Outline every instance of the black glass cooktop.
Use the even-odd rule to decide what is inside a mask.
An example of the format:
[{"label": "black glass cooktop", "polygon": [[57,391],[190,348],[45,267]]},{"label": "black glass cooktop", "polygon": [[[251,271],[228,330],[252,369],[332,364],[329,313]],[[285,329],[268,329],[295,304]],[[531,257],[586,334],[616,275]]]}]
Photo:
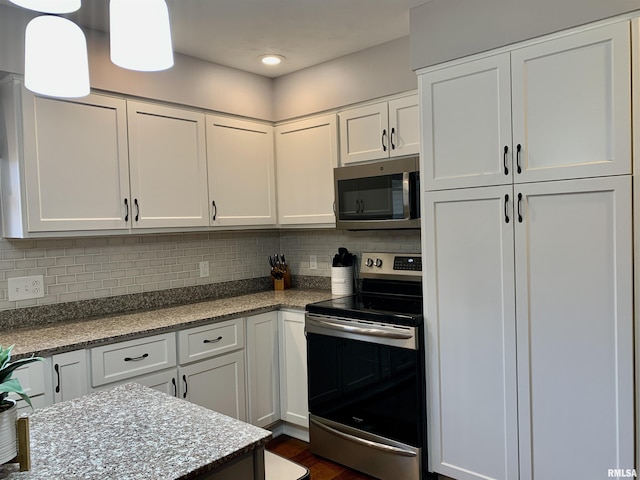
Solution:
[{"label": "black glass cooktop", "polygon": [[405,297],[397,295],[371,294],[362,293],[350,296],[334,298],[330,300],[308,304],[307,311],[314,314],[327,315],[350,319],[365,320],[410,326],[417,326],[423,324],[422,305],[422,298],[409,296]]}]

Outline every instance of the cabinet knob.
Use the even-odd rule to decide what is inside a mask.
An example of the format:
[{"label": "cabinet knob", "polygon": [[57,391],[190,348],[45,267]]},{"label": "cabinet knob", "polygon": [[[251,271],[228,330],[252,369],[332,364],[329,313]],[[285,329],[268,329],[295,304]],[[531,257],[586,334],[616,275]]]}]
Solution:
[{"label": "cabinet knob", "polygon": [[387,151],[386,141],[385,143],[387,133],[386,129],[383,129],[381,140],[383,151]]},{"label": "cabinet knob", "polygon": [[516,148],[516,157],[517,169],[517,173],[520,174],[522,173],[520,158],[521,158],[521,152],[522,148],[521,144],[518,144]]},{"label": "cabinet knob", "polygon": [[391,131],[390,136],[391,149],[394,150],[396,148],[394,140],[395,134],[395,127],[392,127]]},{"label": "cabinet knob", "polygon": [[124,204],[126,208],[126,210],[124,220],[126,222],[128,222],[129,216],[129,207],[128,200],[126,197],[124,200]]}]

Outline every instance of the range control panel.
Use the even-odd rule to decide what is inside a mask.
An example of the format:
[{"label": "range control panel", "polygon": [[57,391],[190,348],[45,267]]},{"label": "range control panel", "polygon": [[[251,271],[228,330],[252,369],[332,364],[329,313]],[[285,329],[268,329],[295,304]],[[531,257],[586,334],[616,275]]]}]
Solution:
[{"label": "range control panel", "polygon": [[414,254],[374,253],[366,252],[362,254],[360,270],[361,277],[366,278],[385,278],[398,277],[399,280],[408,277],[420,277],[422,270],[422,260],[420,254]]}]

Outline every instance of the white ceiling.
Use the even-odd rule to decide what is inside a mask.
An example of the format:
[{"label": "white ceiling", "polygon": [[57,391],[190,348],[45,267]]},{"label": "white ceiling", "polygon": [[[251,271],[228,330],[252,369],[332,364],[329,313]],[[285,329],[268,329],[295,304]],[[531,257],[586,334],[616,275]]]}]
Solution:
[{"label": "white ceiling", "polygon": [[[409,31],[409,9],[427,0],[167,0],[170,12],[174,51],[238,69],[271,77],[275,77],[408,35]],[[108,0],[84,0],[81,10],[68,16],[85,27],[108,32]],[[258,55],[274,53],[286,56],[286,62],[277,67],[266,67],[257,60]],[[0,0],[1,4],[9,4],[7,0]]]}]

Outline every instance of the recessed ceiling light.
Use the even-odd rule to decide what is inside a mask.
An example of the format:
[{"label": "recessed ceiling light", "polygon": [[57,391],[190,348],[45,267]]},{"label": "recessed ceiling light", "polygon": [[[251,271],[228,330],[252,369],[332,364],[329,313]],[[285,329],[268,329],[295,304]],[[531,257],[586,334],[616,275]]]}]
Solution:
[{"label": "recessed ceiling light", "polygon": [[262,55],[257,58],[263,63],[263,64],[271,66],[277,65],[284,61],[285,57],[281,55],[273,54],[265,54],[267,55]]}]

